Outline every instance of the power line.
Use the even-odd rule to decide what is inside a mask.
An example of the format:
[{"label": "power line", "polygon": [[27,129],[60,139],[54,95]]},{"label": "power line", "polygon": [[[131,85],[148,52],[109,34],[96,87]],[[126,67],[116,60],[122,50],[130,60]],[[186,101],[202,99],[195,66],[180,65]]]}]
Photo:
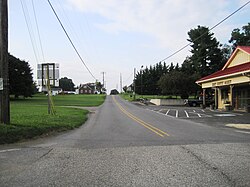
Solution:
[{"label": "power line", "polygon": [[68,34],[61,21],[60,20],[60,19],[57,14],[50,1],[51,0],[47,0],[52,10],[61,26],[63,30],[71,44],[78,56],[81,61],[92,77],[96,80],[96,78],[92,73],[86,64],[83,60],[81,56],[75,46]]},{"label": "power line", "polygon": [[[33,40],[34,34],[32,29],[31,22],[28,11],[27,5],[25,4],[23,4],[22,0],[20,0],[22,7],[23,15],[24,13],[25,20],[28,30],[31,42],[35,57],[35,58],[38,64],[39,60],[38,59],[37,48],[35,40]],[[26,13],[24,12],[27,12],[27,16]],[[25,10],[26,7],[26,11]],[[30,26],[29,24],[30,22]]]},{"label": "power line", "polygon": [[34,3],[34,1],[32,0],[32,4],[34,16],[36,25],[36,27],[38,35],[40,47],[42,55],[43,60],[45,63],[45,59],[43,49],[41,40],[40,33],[38,25],[36,13]]},{"label": "power line", "polygon": [[[209,29],[208,32],[212,30],[218,26],[232,16],[240,10],[246,6],[250,3],[250,1],[247,2],[232,13],[222,20]],[[170,58],[178,53],[187,47],[189,46],[194,42],[189,42],[189,43],[182,47],[181,48],[170,55],[159,62],[162,62]],[[207,32],[204,32],[204,33],[192,41],[195,41],[199,39],[204,36]]]}]

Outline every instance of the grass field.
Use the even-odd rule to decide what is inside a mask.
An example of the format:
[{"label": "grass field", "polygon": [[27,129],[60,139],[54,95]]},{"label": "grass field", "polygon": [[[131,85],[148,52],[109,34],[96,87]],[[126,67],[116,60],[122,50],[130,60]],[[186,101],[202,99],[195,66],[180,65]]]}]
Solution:
[{"label": "grass field", "polygon": [[[53,99],[55,106],[98,106],[102,104],[105,98],[105,95],[99,95],[96,94],[92,95],[61,95],[53,96]],[[47,97],[43,94],[36,94],[38,95],[34,95],[32,98],[20,99],[11,99],[12,102],[16,104],[20,103],[23,105],[47,105],[48,101]]]},{"label": "grass field", "polygon": [[39,94],[31,98],[23,99],[11,100],[10,112],[11,116],[11,124],[9,125],[0,124],[0,144],[17,142],[19,140],[32,138],[37,136],[49,134],[53,132],[58,132],[78,127],[84,123],[87,119],[88,111],[79,109],[64,107],[60,106],[98,106],[103,103],[105,99],[105,95],[61,95],[53,97],[56,108],[56,115],[49,115],[47,105],[47,96]]},{"label": "grass field", "polygon": [[[176,96],[168,96],[152,95],[137,95],[136,93],[136,99],[144,98],[145,99],[167,99],[171,98],[175,99],[176,97]],[[133,94],[130,94],[124,93],[119,95],[124,99],[129,101],[133,101],[134,99],[134,98]],[[177,97],[177,98],[181,98],[179,97]]]}]

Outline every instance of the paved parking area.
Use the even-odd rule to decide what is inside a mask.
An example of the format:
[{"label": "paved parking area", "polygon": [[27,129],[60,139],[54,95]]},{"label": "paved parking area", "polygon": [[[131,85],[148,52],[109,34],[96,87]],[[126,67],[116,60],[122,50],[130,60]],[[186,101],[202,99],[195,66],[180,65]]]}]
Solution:
[{"label": "paved parking area", "polygon": [[173,107],[158,107],[156,108],[152,107],[148,107],[150,108],[145,108],[147,109],[170,117],[181,118],[195,118],[214,117],[229,117],[240,116],[244,115],[243,113],[227,112],[223,112],[215,110],[206,109],[202,109],[195,107]]},{"label": "paved parking area", "polygon": [[172,118],[176,118],[185,120],[189,120],[200,123],[206,124],[210,126],[214,126],[220,128],[236,128],[236,126],[247,127],[245,128],[241,128],[241,130],[248,131],[244,133],[249,133],[250,135],[250,113],[230,111],[230,112],[215,110],[211,110],[210,108],[202,109],[198,107],[170,106],[163,106],[147,105],[149,106],[143,105],[137,105],[147,110],[160,114],[166,117],[166,119],[170,117]]}]

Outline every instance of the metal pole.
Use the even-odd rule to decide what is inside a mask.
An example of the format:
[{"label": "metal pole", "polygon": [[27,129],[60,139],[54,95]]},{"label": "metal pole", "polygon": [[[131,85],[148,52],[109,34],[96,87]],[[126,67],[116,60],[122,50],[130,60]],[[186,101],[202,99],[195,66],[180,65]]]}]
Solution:
[{"label": "metal pole", "polygon": [[133,91],[134,101],[136,99],[135,96],[135,95],[136,91],[135,93],[136,89],[135,80],[136,68],[134,68],[134,93]]},{"label": "metal pole", "polygon": [[8,5],[7,0],[0,0],[0,111],[0,123],[9,124],[10,122],[10,112],[9,93],[9,74],[8,70],[9,66],[8,59]]}]

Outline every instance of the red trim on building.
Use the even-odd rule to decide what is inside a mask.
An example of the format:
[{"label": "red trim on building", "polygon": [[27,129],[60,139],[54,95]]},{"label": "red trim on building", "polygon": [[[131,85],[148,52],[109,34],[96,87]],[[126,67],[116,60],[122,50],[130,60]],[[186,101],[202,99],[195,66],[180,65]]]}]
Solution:
[{"label": "red trim on building", "polygon": [[[198,83],[199,83],[207,81],[211,79],[212,79],[225,76],[225,75],[229,75],[227,76],[234,74],[243,72],[250,71],[250,62],[249,62],[235,66],[222,70],[216,72],[212,74],[202,78],[195,82]],[[250,46],[249,49],[250,51]]]}]

